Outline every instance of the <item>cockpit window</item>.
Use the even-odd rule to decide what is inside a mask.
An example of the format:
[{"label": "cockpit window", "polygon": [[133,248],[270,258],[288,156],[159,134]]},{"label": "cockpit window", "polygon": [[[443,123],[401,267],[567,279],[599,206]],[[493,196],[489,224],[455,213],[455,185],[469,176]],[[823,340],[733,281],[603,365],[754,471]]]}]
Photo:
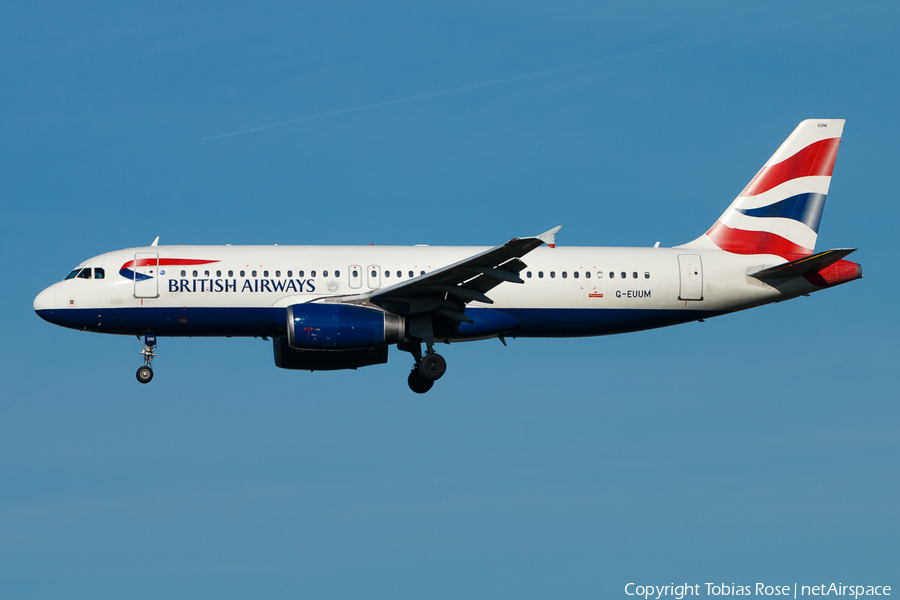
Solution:
[{"label": "cockpit window", "polygon": [[91,279],[91,268],[85,268],[81,270],[81,271],[77,276],[77,278],[86,279]]},{"label": "cockpit window", "polygon": [[104,279],[105,275],[105,272],[103,268],[94,268],[94,278],[97,279]]},{"label": "cockpit window", "polygon": [[75,278],[81,270],[82,269],[76,268],[67,275],[64,280],[69,280]]}]

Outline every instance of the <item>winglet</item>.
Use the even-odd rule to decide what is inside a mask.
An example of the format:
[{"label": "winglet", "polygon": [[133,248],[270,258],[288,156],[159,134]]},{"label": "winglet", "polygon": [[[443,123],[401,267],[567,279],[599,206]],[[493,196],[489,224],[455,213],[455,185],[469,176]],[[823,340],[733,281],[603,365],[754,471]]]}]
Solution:
[{"label": "winglet", "polygon": [[157,246],[160,238],[160,236],[157,236],[151,245],[151,247]]},{"label": "winglet", "polygon": [[540,240],[547,244],[551,248],[555,248],[555,234],[560,230],[562,226],[558,226],[541,234],[535,237]]}]

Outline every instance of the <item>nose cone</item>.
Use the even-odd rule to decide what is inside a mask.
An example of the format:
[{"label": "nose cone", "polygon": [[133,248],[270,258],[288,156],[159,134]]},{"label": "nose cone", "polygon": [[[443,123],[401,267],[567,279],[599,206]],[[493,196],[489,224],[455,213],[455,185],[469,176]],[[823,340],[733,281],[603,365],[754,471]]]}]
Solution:
[{"label": "nose cone", "polygon": [[56,296],[54,286],[52,286],[45,289],[36,296],[33,303],[33,308],[38,315],[46,319],[46,312],[56,308],[55,297]]}]

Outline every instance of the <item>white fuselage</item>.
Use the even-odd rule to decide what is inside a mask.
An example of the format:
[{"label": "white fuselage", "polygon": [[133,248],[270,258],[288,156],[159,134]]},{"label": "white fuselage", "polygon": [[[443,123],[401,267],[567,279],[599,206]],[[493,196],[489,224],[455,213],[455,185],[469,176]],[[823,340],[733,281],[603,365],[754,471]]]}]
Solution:
[{"label": "white fuselage", "polygon": [[[286,307],[327,297],[355,295],[396,285],[487,250],[481,247],[379,246],[152,246],[109,252],[83,262],[78,268],[103,269],[104,278],[74,278],[51,285],[35,299],[35,308],[46,320],[77,329],[120,334],[277,336],[283,333],[283,312]],[[737,255],[714,249],[679,248],[543,247],[528,253],[521,275],[524,284],[502,283],[490,292],[492,305],[472,301],[465,312],[477,315],[479,310],[501,311],[522,323],[508,335],[546,337],[597,335],[653,328],[731,312],[817,290],[802,280],[776,288],[746,275],[750,272],[783,262],[779,257],[766,255]],[[465,325],[454,339],[476,339],[505,333],[489,329],[466,330]],[[138,266],[143,258],[159,256],[151,268]]]}]

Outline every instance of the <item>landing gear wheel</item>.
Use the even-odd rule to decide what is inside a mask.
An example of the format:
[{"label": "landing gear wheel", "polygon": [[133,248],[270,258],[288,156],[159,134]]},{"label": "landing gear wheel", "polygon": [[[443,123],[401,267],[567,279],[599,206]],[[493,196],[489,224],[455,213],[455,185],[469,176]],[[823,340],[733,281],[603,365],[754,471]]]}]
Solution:
[{"label": "landing gear wheel", "polygon": [[429,353],[423,357],[418,366],[418,370],[422,377],[433,381],[441,378],[446,371],[446,362],[442,356],[436,353]]},{"label": "landing gear wheel", "polygon": [[153,377],[153,373],[152,369],[148,366],[141,366],[136,373],[136,377],[139,382],[143,384],[149,383]]},{"label": "landing gear wheel", "polygon": [[434,380],[430,379],[427,379],[420,374],[416,368],[410,372],[408,379],[408,385],[412,391],[418,394],[424,394],[432,388],[434,384]]}]

